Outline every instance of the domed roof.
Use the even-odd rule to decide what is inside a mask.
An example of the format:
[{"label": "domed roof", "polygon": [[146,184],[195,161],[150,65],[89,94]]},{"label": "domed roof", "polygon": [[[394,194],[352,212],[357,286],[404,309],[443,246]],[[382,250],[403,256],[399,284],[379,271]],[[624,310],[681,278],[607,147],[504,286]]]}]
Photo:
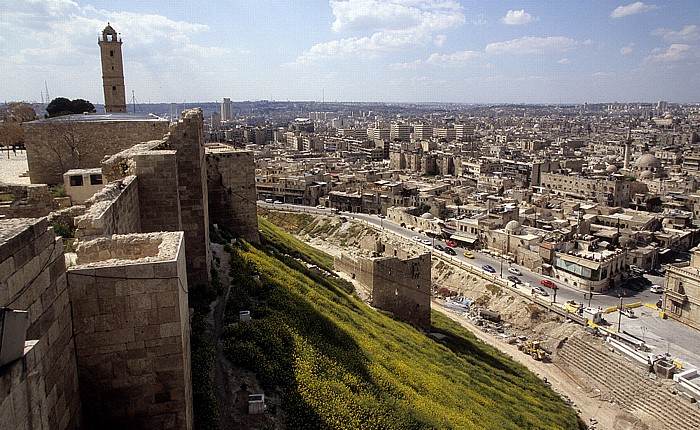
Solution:
[{"label": "domed roof", "polygon": [[427,212],[423,214],[422,213],[421,218],[428,220],[431,220],[435,218],[434,215],[429,212]]},{"label": "domed roof", "polygon": [[639,175],[640,179],[651,179],[653,178],[653,174],[651,171],[647,170],[645,171],[644,171]]},{"label": "domed roof", "polygon": [[618,169],[616,165],[612,164],[609,164],[606,168],[606,172],[611,173],[617,172]]},{"label": "domed roof", "polygon": [[521,227],[520,223],[516,220],[511,220],[506,224],[505,229],[506,231],[514,233],[518,233],[520,231]]},{"label": "domed roof", "polygon": [[660,168],[662,163],[652,154],[648,153],[641,156],[636,160],[635,165],[639,168]]}]

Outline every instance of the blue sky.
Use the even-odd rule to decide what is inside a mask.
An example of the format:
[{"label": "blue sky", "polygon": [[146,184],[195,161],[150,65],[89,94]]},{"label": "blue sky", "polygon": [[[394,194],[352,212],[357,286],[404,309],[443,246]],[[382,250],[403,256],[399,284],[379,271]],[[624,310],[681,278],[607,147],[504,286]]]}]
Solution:
[{"label": "blue sky", "polygon": [[140,103],[214,101],[228,96],[234,100],[295,100],[490,103],[581,103],[641,101],[700,102],[700,1],[564,1],[350,0],[344,1],[290,0],[128,1],[0,0],[0,101],[39,100],[46,80],[51,97],[83,98],[102,104],[101,75],[97,37],[108,21],[122,35],[126,88]]}]

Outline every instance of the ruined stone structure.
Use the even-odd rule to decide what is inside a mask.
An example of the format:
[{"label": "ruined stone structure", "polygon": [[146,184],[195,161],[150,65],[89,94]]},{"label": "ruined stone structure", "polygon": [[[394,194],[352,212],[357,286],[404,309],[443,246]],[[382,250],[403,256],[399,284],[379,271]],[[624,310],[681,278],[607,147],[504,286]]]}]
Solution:
[{"label": "ruined stone structure", "polygon": [[104,237],[81,243],[77,250],[77,264],[68,270],[69,291],[72,304],[79,384],[83,402],[83,416],[86,428],[115,429],[135,428],[152,429],[191,429],[193,425],[190,362],[188,291],[182,232],[173,232]]},{"label": "ruined stone structure", "polygon": [[169,121],[147,115],[131,114],[92,114],[88,115],[70,115],[22,123],[27,151],[30,180],[32,184],[63,184],[63,173],[71,169],[97,168],[105,156],[115,154],[142,142],[162,138],[168,131]]},{"label": "ruined stone structure", "polygon": [[23,358],[0,368],[0,429],[31,428],[58,429],[81,428],[81,404],[78,388],[78,378],[71,311],[62,242],[56,238],[45,219],[16,218],[4,220],[0,218],[0,307],[30,311],[27,338],[33,341],[25,343],[25,354]]},{"label": "ruined stone structure", "polygon": [[360,257],[354,258],[346,254],[335,258],[335,269],[349,274],[355,279],[370,289],[372,296],[372,305],[380,309],[392,312],[397,319],[410,323],[426,331],[431,329],[430,309],[431,291],[431,258],[430,253],[416,254],[398,244],[386,244],[378,243],[375,253],[381,255],[377,257]]},{"label": "ruined stone structure", "polygon": [[59,203],[55,201],[49,190],[48,186],[44,184],[28,185],[12,185],[0,184],[0,196],[4,197],[0,203],[0,217],[9,218],[21,218],[45,216],[52,211],[59,209]]},{"label": "ruined stone structure", "polygon": [[126,112],[126,97],[121,46],[122,42],[116,31],[108,24],[102,32],[101,37],[98,42],[100,49],[104,95],[104,105],[106,113],[117,112]]},{"label": "ruined stone structure", "polygon": [[209,198],[209,212],[212,222],[227,226],[233,233],[244,239],[254,242],[259,242],[259,232],[257,228],[257,211],[255,182],[250,182],[255,174],[253,152],[236,150],[229,146],[218,144],[206,146],[207,183]]}]

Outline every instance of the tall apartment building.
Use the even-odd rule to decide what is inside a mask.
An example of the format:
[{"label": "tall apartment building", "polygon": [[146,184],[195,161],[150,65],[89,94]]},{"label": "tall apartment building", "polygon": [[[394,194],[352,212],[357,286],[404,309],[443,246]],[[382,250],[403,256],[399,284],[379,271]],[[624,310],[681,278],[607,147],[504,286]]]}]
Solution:
[{"label": "tall apartment building", "polygon": [[464,140],[469,141],[473,139],[475,132],[475,126],[472,124],[454,124],[455,136],[456,139]]},{"label": "tall apartment building", "polygon": [[223,121],[228,121],[232,120],[233,116],[232,115],[233,112],[231,99],[229,98],[223,98],[223,100],[221,104],[220,113],[222,122]]},{"label": "tall apartment building", "polygon": [[390,129],[377,127],[372,128],[367,128],[367,138],[375,140],[390,140]]},{"label": "tall apartment building", "polygon": [[406,141],[410,141],[410,134],[411,128],[409,124],[405,123],[392,123],[390,130],[390,139],[396,139]]},{"label": "tall apartment building", "polygon": [[433,126],[430,124],[418,123],[413,125],[414,132],[413,136],[414,140],[428,140],[432,139],[433,135]]}]

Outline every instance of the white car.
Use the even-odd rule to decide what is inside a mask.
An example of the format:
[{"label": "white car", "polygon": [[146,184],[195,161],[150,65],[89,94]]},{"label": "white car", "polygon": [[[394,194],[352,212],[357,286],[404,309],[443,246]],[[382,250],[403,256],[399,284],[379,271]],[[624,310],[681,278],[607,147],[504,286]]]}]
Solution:
[{"label": "white car", "polygon": [[522,276],[522,272],[515,268],[511,268],[513,267],[509,268],[508,267],[508,272],[509,272],[513,274],[518,276]]},{"label": "white car", "polygon": [[417,242],[418,242],[422,241],[421,240],[419,236],[414,236],[410,239]]},{"label": "white car", "polygon": [[653,293],[663,293],[664,289],[662,286],[658,285],[655,284],[650,287],[650,291]]},{"label": "white car", "polygon": [[431,245],[432,241],[427,239],[421,239],[421,243],[425,244],[426,245]]},{"label": "white car", "polygon": [[317,205],[316,208],[319,209],[325,209],[325,206],[321,205]]},{"label": "white car", "polygon": [[621,311],[622,314],[629,318],[634,318],[635,316],[634,312],[632,309],[626,308],[622,308]]}]

